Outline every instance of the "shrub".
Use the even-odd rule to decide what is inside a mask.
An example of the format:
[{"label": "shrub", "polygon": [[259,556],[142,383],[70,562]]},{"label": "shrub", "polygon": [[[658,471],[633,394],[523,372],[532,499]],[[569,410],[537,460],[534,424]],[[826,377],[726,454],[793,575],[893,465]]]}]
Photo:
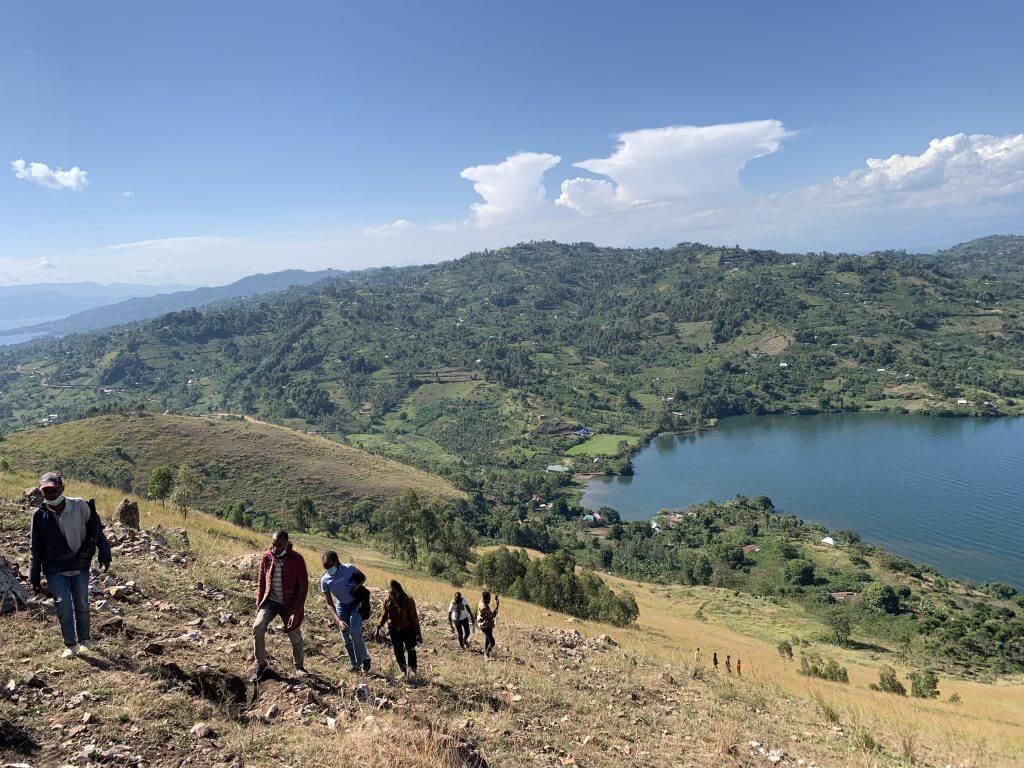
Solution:
[{"label": "shrub", "polygon": [[937,674],[931,669],[927,668],[909,675],[909,679],[911,683],[911,695],[918,698],[937,698],[939,695]]},{"label": "shrub", "polygon": [[802,652],[799,673],[807,676],[814,677],[834,682],[849,683],[848,671],[832,658],[823,659],[820,654],[813,652]]},{"label": "shrub", "polygon": [[883,666],[879,672],[879,683],[868,686],[874,690],[895,694],[901,696],[906,696],[906,688],[899,680],[894,669],[888,666]]},{"label": "shrub", "polygon": [[783,569],[783,577],[788,584],[795,585],[809,585],[814,582],[815,574],[814,565],[809,561],[799,558],[787,561]]},{"label": "shrub", "polygon": [[867,585],[862,592],[863,605],[870,610],[890,614],[898,613],[900,609],[900,602],[899,597],[893,588],[887,584],[879,582],[874,582]]},{"label": "shrub", "polygon": [[780,656],[791,661],[793,660],[793,647],[788,641],[782,640],[777,646],[777,650]]}]

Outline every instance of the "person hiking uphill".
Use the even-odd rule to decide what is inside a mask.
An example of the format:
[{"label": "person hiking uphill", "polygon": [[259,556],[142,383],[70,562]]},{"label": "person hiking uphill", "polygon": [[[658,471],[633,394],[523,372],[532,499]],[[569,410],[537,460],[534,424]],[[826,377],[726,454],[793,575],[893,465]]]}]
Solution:
[{"label": "person hiking uphill", "polygon": [[260,558],[257,586],[257,612],[253,626],[255,669],[251,678],[254,682],[260,680],[267,671],[265,641],[267,629],[276,616],[280,616],[284,624],[284,629],[291,643],[295,668],[299,676],[307,675],[304,665],[304,645],[300,627],[304,618],[304,608],[308,590],[308,574],[304,558],[293,549],[287,531],[279,530],[273,536],[270,547]]},{"label": "person hiking uphill", "polygon": [[448,616],[449,624],[453,633],[457,633],[460,647],[465,649],[468,645],[470,636],[470,622],[473,626],[473,632],[476,628],[476,619],[471,610],[468,601],[462,596],[460,592],[456,592],[453,600],[449,607]]},{"label": "person hiking uphill", "polygon": [[485,637],[484,652],[485,658],[489,660],[496,643],[493,634],[495,622],[500,606],[500,599],[495,595],[493,610],[491,606],[491,593],[487,591],[482,591],[482,598],[477,610],[477,625]]},{"label": "person hiking uphill", "polygon": [[[372,666],[362,633],[363,620],[369,617],[369,592],[362,586],[365,581],[365,576],[354,564],[341,564],[337,553],[333,551],[326,551],[323,556],[324,573],[321,579],[321,590],[332,619],[341,632],[349,659],[351,672],[368,672]],[[359,610],[362,603],[363,611]]]},{"label": "person hiking uphill", "polygon": [[383,601],[381,615],[376,631],[378,639],[381,630],[386,623],[397,663],[404,676],[417,675],[417,662],[416,645],[423,642],[415,601],[404,590],[401,584],[395,580],[390,580],[389,592]]},{"label": "person hiking uphill", "polygon": [[719,667],[719,662],[717,654],[717,652],[713,652],[713,659],[712,661],[714,670],[717,672]]},{"label": "person hiking uphill", "polygon": [[103,525],[92,500],[64,496],[64,480],[59,472],[49,472],[41,476],[38,489],[43,501],[33,514],[30,535],[30,582],[35,593],[42,592],[41,578],[45,574],[48,588],[54,598],[56,611],[65,648],[61,657],[69,658],[91,649],[89,594],[89,578],[92,559],[97,553],[101,569],[108,570],[112,559],[110,546],[103,532]]}]

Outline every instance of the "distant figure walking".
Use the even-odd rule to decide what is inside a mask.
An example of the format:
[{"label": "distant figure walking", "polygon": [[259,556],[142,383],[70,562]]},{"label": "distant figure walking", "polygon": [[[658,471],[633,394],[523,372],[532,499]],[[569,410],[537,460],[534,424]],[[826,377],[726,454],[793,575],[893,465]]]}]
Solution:
[{"label": "distant figure walking", "polygon": [[717,652],[713,652],[713,666],[716,672],[717,671],[718,671],[719,666],[719,662],[717,654]]},{"label": "distant figure walking", "polygon": [[736,671],[738,676],[742,676],[742,663],[741,659],[738,658],[736,662]]},{"label": "distant figure walking", "polygon": [[69,658],[91,649],[89,595],[90,562],[97,553],[101,569],[108,570],[111,562],[111,548],[103,532],[103,525],[92,500],[64,496],[64,480],[59,472],[48,472],[40,478],[38,492],[43,501],[33,514],[30,535],[30,583],[36,593],[42,592],[41,577],[45,574],[48,588],[53,597],[64,645],[62,657]]},{"label": "distant figure walking", "polygon": [[279,529],[273,536],[270,547],[260,558],[257,586],[257,614],[253,625],[255,668],[252,678],[254,682],[260,680],[267,671],[265,640],[267,629],[276,616],[280,616],[284,624],[284,629],[291,643],[295,668],[298,675],[307,676],[304,664],[304,644],[300,628],[304,618],[304,608],[308,591],[308,574],[304,559],[298,552],[294,551],[287,532]]},{"label": "distant figure walking", "polygon": [[731,656],[727,654],[725,663],[725,667],[727,674],[731,674],[732,671]]},{"label": "distant figure walking", "polygon": [[477,610],[477,625],[485,637],[484,650],[485,658],[489,660],[495,646],[495,640],[493,634],[495,623],[500,607],[500,598],[495,594],[494,599],[494,608],[491,607],[491,593],[487,591],[482,591],[482,598]]},{"label": "distant figure walking", "polygon": [[369,617],[369,592],[363,586],[366,577],[354,564],[342,564],[336,551],[326,551],[323,556],[324,573],[321,578],[321,590],[332,619],[341,632],[352,672],[369,672],[371,661],[363,638],[362,627],[364,619]]},{"label": "distant figure walking", "polygon": [[466,648],[469,642],[471,621],[474,632],[476,627],[476,619],[471,610],[468,601],[462,596],[460,592],[456,592],[453,600],[449,607],[448,617],[450,626],[453,633],[457,632],[460,648]]},{"label": "distant figure walking", "polygon": [[702,660],[702,655],[701,650],[699,646],[697,646],[694,652],[694,663],[696,667],[700,667]]},{"label": "distant figure walking", "polygon": [[416,605],[412,597],[408,595],[398,581],[391,579],[389,593],[383,601],[381,615],[377,628],[377,636],[386,622],[397,663],[404,676],[417,675],[417,662],[416,645],[423,642]]}]

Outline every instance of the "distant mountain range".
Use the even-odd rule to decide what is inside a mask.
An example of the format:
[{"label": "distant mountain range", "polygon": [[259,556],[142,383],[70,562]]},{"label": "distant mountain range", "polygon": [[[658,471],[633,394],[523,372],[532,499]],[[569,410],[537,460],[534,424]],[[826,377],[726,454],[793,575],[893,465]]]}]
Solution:
[{"label": "distant mountain range", "polygon": [[958,244],[925,259],[932,265],[955,276],[991,277],[996,279],[1017,280],[1024,278],[1024,236],[1016,235],[993,235]]},{"label": "distant mountain range", "polygon": [[[11,334],[36,334],[42,336],[59,336],[75,333],[92,331],[151,318],[170,312],[213,304],[219,301],[256,296],[314,283],[343,274],[339,270],[328,269],[318,271],[288,270],[267,274],[255,274],[223,286],[206,287],[127,298],[116,303],[102,302],[59,319],[12,328],[6,333]],[[57,309],[62,306],[59,299],[33,305],[32,318],[46,313],[38,310]],[[94,286],[98,288],[106,288],[112,286]],[[77,284],[64,284],[69,287]],[[39,286],[44,288],[57,286]]]},{"label": "distant mountain range", "polygon": [[152,296],[157,294],[188,290],[194,286],[180,285],[158,286],[120,283],[108,285],[103,285],[93,282],[76,282],[72,283],[43,283],[0,286],[0,328],[28,325],[27,319],[58,316],[62,317],[126,299]]}]

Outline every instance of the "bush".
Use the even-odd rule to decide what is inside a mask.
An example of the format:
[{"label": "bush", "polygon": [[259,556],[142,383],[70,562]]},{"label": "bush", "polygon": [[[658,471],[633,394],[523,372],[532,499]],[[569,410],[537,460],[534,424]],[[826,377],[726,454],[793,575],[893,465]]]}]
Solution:
[{"label": "bush", "polygon": [[619,626],[627,625],[637,618],[639,611],[635,599],[628,591],[617,595],[594,572],[585,570],[577,574],[575,560],[567,551],[561,550],[545,557],[532,560],[521,550],[511,551],[503,547],[486,554],[479,559],[476,572],[477,581],[495,591],[579,617],[607,622]]},{"label": "bush", "polygon": [[815,576],[814,564],[809,561],[799,558],[787,561],[783,569],[783,577],[787,584],[800,586],[813,584]]},{"label": "bush", "polygon": [[807,676],[814,677],[834,682],[849,683],[848,671],[832,658],[823,659],[820,654],[813,652],[802,652],[799,673]]},{"label": "bush", "polygon": [[787,641],[783,640],[777,646],[777,650],[780,656],[791,661],[793,660],[793,649],[791,644]]},{"label": "bush", "polygon": [[879,672],[879,683],[868,686],[874,690],[895,694],[901,696],[906,696],[906,688],[899,680],[894,669],[888,666],[883,666]]},{"label": "bush", "polygon": [[931,669],[927,668],[909,675],[909,679],[911,683],[911,695],[918,698],[937,698],[939,695],[937,674]]},{"label": "bush", "polygon": [[867,585],[862,592],[862,598],[865,608],[882,613],[895,614],[900,611],[900,602],[899,597],[893,588],[887,584],[879,582],[874,582]]}]

